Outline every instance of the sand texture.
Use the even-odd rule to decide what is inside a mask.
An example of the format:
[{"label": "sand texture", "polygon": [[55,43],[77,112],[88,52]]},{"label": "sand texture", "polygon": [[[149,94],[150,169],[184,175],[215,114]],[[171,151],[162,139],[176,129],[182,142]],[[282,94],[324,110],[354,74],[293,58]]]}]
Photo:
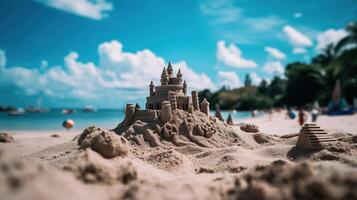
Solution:
[{"label": "sand texture", "polygon": [[[357,116],[331,117],[320,117],[317,124],[332,136],[336,140],[328,144],[321,151],[306,151],[295,146],[300,128],[297,121],[286,120],[284,114],[275,113],[270,120],[267,116],[234,122],[239,126],[230,126],[223,122],[203,115],[177,112],[174,120],[164,124],[157,122],[150,123],[136,122],[119,136],[113,132],[95,127],[91,127],[80,132],[71,131],[55,132],[8,132],[15,140],[10,143],[0,143],[0,199],[8,200],[17,199],[77,199],[94,200],[149,199],[265,199],[357,199],[357,125]],[[256,125],[241,129],[241,123]],[[253,131],[242,131],[248,129]]]}]

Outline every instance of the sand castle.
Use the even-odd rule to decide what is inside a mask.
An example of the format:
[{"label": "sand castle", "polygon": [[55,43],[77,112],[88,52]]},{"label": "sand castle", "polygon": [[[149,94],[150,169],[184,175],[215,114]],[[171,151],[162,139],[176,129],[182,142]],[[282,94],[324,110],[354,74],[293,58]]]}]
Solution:
[{"label": "sand castle", "polygon": [[197,91],[192,91],[190,96],[187,95],[187,86],[186,81],[183,81],[183,75],[179,69],[175,78],[173,75],[173,69],[171,64],[169,61],[167,69],[164,67],[162,72],[160,81],[161,85],[157,86],[151,81],[149,88],[149,96],[145,99],[147,99],[146,105],[146,109],[142,110],[138,108],[133,104],[126,104],[125,117],[124,121],[120,124],[117,130],[121,127],[121,129],[126,129],[136,121],[151,122],[158,120],[164,123],[169,122],[172,118],[172,113],[177,109],[192,113],[194,111],[200,111],[204,113],[208,116],[210,115],[209,102],[205,99],[200,103],[199,103]]},{"label": "sand castle", "polygon": [[301,149],[312,150],[319,150],[323,149],[326,144],[336,141],[334,138],[318,126],[316,124],[310,123],[312,124],[307,123],[301,128],[296,145],[297,147]]}]

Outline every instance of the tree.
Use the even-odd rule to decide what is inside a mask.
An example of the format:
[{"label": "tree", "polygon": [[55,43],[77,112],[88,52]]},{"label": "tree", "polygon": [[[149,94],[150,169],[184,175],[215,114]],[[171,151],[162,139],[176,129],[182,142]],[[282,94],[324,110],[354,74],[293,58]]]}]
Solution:
[{"label": "tree", "polygon": [[251,86],[252,84],[252,82],[249,74],[246,74],[245,79],[245,86]]},{"label": "tree", "polygon": [[264,79],[263,79],[259,85],[258,87],[258,91],[262,94],[264,95],[268,95],[269,94],[268,85],[267,81]]},{"label": "tree", "polygon": [[338,55],[342,54],[343,51],[350,47],[354,45],[357,45],[357,22],[350,22],[345,29],[348,33],[348,35],[343,38],[336,44],[335,49],[336,54]]},{"label": "tree", "polygon": [[287,81],[283,79],[278,76],[275,76],[268,87],[268,94],[274,101],[275,106],[282,106],[283,102],[283,98],[286,90]]},{"label": "tree", "polygon": [[292,63],[287,66],[285,74],[287,78],[287,83],[285,97],[286,102],[288,106],[303,106],[309,103],[312,103],[317,100],[319,96],[321,91],[324,87],[324,83],[322,74],[320,68],[315,65],[311,65],[302,63]]}]

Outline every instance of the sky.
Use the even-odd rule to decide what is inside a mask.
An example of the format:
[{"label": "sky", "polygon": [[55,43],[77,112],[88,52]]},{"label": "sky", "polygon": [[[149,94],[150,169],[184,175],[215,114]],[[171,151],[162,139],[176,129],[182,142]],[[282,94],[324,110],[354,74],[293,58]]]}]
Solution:
[{"label": "sky", "polygon": [[173,64],[176,72],[180,67],[190,90],[198,90],[207,89],[216,90],[223,86],[234,88],[243,86],[244,78],[248,73],[256,86],[264,79],[268,81],[275,76],[283,77],[286,64],[296,61],[307,62],[328,44],[335,43],[348,34],[343,28],[350,22],[357,19],[357,0],[318,0],[314,1],[280,0],[265,1],[251,0],[179,0],[175,1],[153,0],[18,0],[0,0],[0,105],[7,105],[25,107],[29,105],[51,107],[81,107],[91,105],[101,108],[121,108],[127,103],[144,103],[150,81],[158,85],[162,69],[170,60]]}]

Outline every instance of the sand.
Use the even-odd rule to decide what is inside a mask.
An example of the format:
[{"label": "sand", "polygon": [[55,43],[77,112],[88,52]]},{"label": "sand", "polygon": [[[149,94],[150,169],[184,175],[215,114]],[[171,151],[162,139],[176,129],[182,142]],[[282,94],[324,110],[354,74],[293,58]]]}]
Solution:
[{"label": "sand", "polygon": [[159,146],[141,145],[130,143],[128,155],[119,155],[113,158],[105,158],[98,152],[89,148],[81,150],[77,140],[82,131],[52,131],[48,132],[30,131],[0,131],[8,133],[15,138],[15,143],[0,143],[0,199],[108,199],[112,200],[119,199],[357,199],[357,146],[355,137],[357,133],[357,115],[337,117],[321,116],[318,120],[317,124],[338,139],[339,142],[319,152],[305,152],[295,148],[299,127],[296,120],[285,120],[285,113],[274,113],[270,121],[269,116],[241,120],[234,123],[253,123],[259,127],[260,133],[249,133],[241,131],[239,127],[233,127],[235,140],[227,139],[218,141],[221,137],[213,136],[212,138],[225,145],[215,145],[206,147],[194,144],[178,146],[170,142],[161,141]]}]

